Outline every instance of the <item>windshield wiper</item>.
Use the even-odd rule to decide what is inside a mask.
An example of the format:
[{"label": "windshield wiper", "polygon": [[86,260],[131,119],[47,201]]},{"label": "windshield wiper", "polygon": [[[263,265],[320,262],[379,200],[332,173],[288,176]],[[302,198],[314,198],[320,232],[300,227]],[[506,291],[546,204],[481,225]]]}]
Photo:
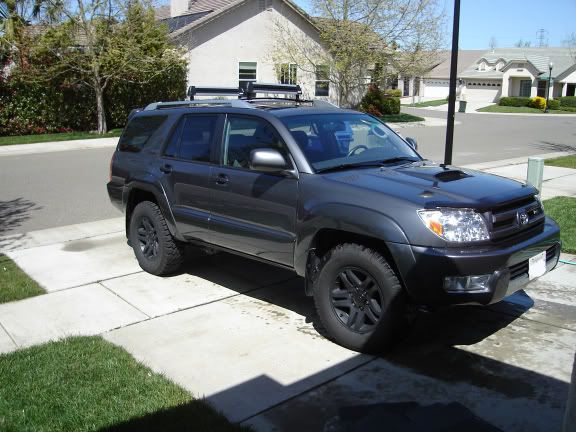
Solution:
[{"label": "windshield wiper", "polygon": [[367,167],[381,167],[383,162],[377,161],[372,162],[362,162],[342,164],[330,167],[324,168],[316,169],[316,173],[321,173],[333,171],[337,171],[344,170],[352,168]]},{"label": "windshield wiper", "polygon": [[402,156],[400,157],[395,157],[387,159],[381,161],[381,164],[390,164],[398,162],[415,162],[419,161],[419,159],[412,157]]}]

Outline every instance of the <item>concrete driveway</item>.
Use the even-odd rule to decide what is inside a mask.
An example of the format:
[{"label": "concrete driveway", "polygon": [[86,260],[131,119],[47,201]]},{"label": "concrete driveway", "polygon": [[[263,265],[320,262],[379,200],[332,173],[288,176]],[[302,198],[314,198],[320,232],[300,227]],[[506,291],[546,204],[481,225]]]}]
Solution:
[{"label": "concrete driveway", "polygon": [[482,419],[506,431],[541,431],[560,430],[576,341],[576,266],[562,265],[521,292],[490,308],[470,307],[449,309],[419,316],[414,327],[394,350],[380,357],[358,355],[323,338],[311,300],[304,296],[303,281],[289,272],[227,254],[206,255],[194,254],[182,274],[164,279],[141,272],[122,233],[122,218],[67,228],[65,240],[59,228],[35,233],[9,255],[49,292],[44,295],[0,306],[0,352],[5,352],[73,334],[103,334],[106,339],[127,349],[134,357],[183,386],[197,397],[205,397],[233,420],[253,425],[259,430],[337,430],[341,417],[359,405],[412,401],[424,405],[458,402]]}]

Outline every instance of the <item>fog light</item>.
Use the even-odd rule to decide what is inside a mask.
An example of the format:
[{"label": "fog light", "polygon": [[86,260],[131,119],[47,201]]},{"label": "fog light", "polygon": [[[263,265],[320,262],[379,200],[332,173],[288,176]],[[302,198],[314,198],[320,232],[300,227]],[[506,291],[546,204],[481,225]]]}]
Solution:
[{"label": "fog light", "polygon": [[488,274],[486,275],[464,276],[453,276],[444,278],[444,289],[450,293],[484,293],[490,290],[489,284],[492,274]]}]

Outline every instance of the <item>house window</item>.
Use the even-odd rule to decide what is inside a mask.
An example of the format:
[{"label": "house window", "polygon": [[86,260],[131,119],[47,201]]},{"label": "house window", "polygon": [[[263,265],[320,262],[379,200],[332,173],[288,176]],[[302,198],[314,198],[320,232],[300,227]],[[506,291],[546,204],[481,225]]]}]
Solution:
[{"label": "house window", "polygon": [[282,84],[293,84],[293,85],[297,84],[297,64],[290,64],[286,63],[280,65],[279,82]]},{"label": "house window", "polygon": [[539,80],[538,83],[537,92],[537,96],[545,98],[546,96],[546,89],[547,81],[543,80]]},{"label": "house window", "polygon": [[257,62],[239,62],[239,85],[242,89],[246,90],[249,82],[255,82],[257,78]]},{"label": "house window", "polygon": [[329,96],[329,69],[328,65],[317,65],[316,68],[315,96]]},{"label": "house window", "polygon": [[531,81],[529,80],[521,80],[520,83],[520,89],[519,96],[522,97],[530,97],[531,87]]}]

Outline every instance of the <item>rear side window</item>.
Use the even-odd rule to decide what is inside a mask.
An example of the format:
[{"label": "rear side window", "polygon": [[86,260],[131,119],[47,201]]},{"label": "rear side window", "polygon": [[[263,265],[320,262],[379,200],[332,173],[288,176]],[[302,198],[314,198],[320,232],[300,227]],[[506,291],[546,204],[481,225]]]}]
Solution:
[{"label": "rear side window", "polygon": [[200,162],[210,162],[211,151],[217,122],[217,115],[196,115],[182,118],[173,133],[164,152],[165,156]]},{"label": "rear side window", "polygon": [[119,141],[118,149],[121,151],[132,152],[139,152],[145,146],[149,139],[159,127],[163,124],[167,117],[165,116],[144,116],[140,117],[137,117],[128,123]]}]

